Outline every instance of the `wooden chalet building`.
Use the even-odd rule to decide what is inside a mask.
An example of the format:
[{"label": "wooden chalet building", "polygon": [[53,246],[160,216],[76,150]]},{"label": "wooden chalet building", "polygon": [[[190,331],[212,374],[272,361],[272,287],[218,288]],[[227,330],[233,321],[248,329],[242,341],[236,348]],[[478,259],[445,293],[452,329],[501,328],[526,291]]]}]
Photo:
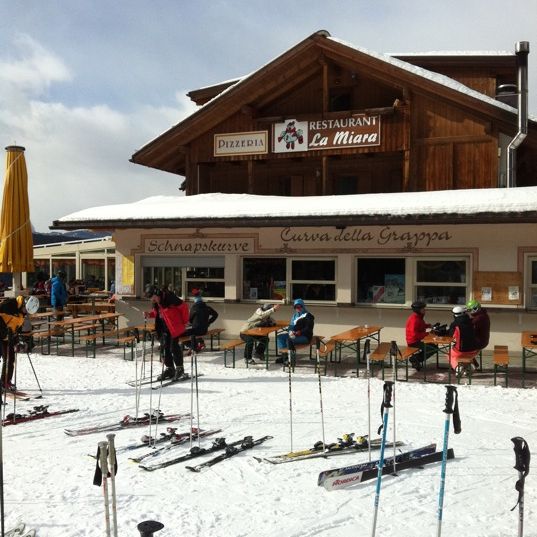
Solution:
[{"label": "wooden chalet building", "polygon": [[[87,228],[112,230],[116,247],[116,289],[135,304],[146,283],[170,284],[186,297],[191,287],[199,287],[220,312],[219,322],[231,337],[259,303],[305,299],[316,317],[318,333],[329,335],[348,327],[367,323],[384,325],[383,337],[404,340],[403,327],[412,301],[419,298],[430,303],[428,321],[450,322],[452,306],[476,297],[490,310],[494,334],[491,342],[518,344],[520,331],[536,327],[537,293],[537,118],[527,120],[527,42],[518,53],[466,53],[383,55],[347,44],[320,30],[246,77],[189,92],[199,110],[133,153],[132,162],[181,176],[178,181],[187,196],[149,198],[134,204],[93,208],[60,218],[53,227],[65,229]],[[291,308],[279,312],[284,319]]]}]

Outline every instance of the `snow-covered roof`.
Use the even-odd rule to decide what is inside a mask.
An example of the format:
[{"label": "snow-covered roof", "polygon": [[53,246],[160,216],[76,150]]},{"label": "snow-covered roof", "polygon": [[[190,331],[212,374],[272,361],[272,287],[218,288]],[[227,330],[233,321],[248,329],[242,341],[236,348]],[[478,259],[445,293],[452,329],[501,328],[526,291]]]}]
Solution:
[{"label": "snow-covered roof", "polygon": [[506,188],[455,190],[427,192],[415,192],[322,196],[293,197],[214,193],[189,196],[154,196],[132,203],[94,207],[67,215],[54,222],[57,227],[72,222],[83,223],[130,222],[174,220],[213,219],[217,227],[219,219],[272,219],[310,217],[403,217],[427,215],[460,215],[464,216],[485,214],[525,213],[537,211],[537,187]]}]

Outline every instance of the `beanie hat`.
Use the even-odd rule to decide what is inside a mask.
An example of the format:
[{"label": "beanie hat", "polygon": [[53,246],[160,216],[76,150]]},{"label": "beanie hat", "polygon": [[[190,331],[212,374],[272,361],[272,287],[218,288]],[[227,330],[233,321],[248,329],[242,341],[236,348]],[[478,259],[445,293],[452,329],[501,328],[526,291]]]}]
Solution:
[{"label": "beanie hat", "polygon": [[419,301],[414,301],[411,305],[411,309],[415,312],[417,312],[426,307],[426,303],[418,300]]},{"label": "beanie hat", "polygon": [[274,307],[274,305],[272,304],[266,303],[268,304],[264,304],[261,308],[262,311],[268,311],[270,309]]},{"label": "beanie hat", "polygon": [[201,290],[198,288],[192,288],[191,292],[192,296],[197,297],[201,296]]}]

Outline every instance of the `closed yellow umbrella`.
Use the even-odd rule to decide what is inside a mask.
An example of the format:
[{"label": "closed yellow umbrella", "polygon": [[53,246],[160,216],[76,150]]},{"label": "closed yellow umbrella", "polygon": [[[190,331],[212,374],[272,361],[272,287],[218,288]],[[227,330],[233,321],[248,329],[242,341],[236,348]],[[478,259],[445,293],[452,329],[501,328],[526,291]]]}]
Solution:
[{"label": "closed yellow umbrella", "polygon": [[18,146],[9,146],[5,148],[7,152],[6,168],[0,222],[0,272],[10,272],[14,273],[31,272],[35,270],[33,262],[33,245],[28,196],[28,178],[24,152],[26,148]]}]

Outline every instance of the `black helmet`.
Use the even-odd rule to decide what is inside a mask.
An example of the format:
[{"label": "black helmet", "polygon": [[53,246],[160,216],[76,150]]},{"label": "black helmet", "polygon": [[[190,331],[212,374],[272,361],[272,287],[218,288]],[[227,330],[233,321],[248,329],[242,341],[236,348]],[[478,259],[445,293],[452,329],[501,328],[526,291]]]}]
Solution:
[{"label": "black helmet", "polygon": [[422,301],[418,300],[416,301],[415,301],[411,304],[411,308],[414,312],[418,312],[421,310],[426,307],[426,303]]},{"label": "black helmet", "polygon": [[147,284],[144,290],[144,294],[145,298],[150,298],[155,295],[156,295],[160,296],[161,292],[159,288],[156,286],[151,284]]}]

